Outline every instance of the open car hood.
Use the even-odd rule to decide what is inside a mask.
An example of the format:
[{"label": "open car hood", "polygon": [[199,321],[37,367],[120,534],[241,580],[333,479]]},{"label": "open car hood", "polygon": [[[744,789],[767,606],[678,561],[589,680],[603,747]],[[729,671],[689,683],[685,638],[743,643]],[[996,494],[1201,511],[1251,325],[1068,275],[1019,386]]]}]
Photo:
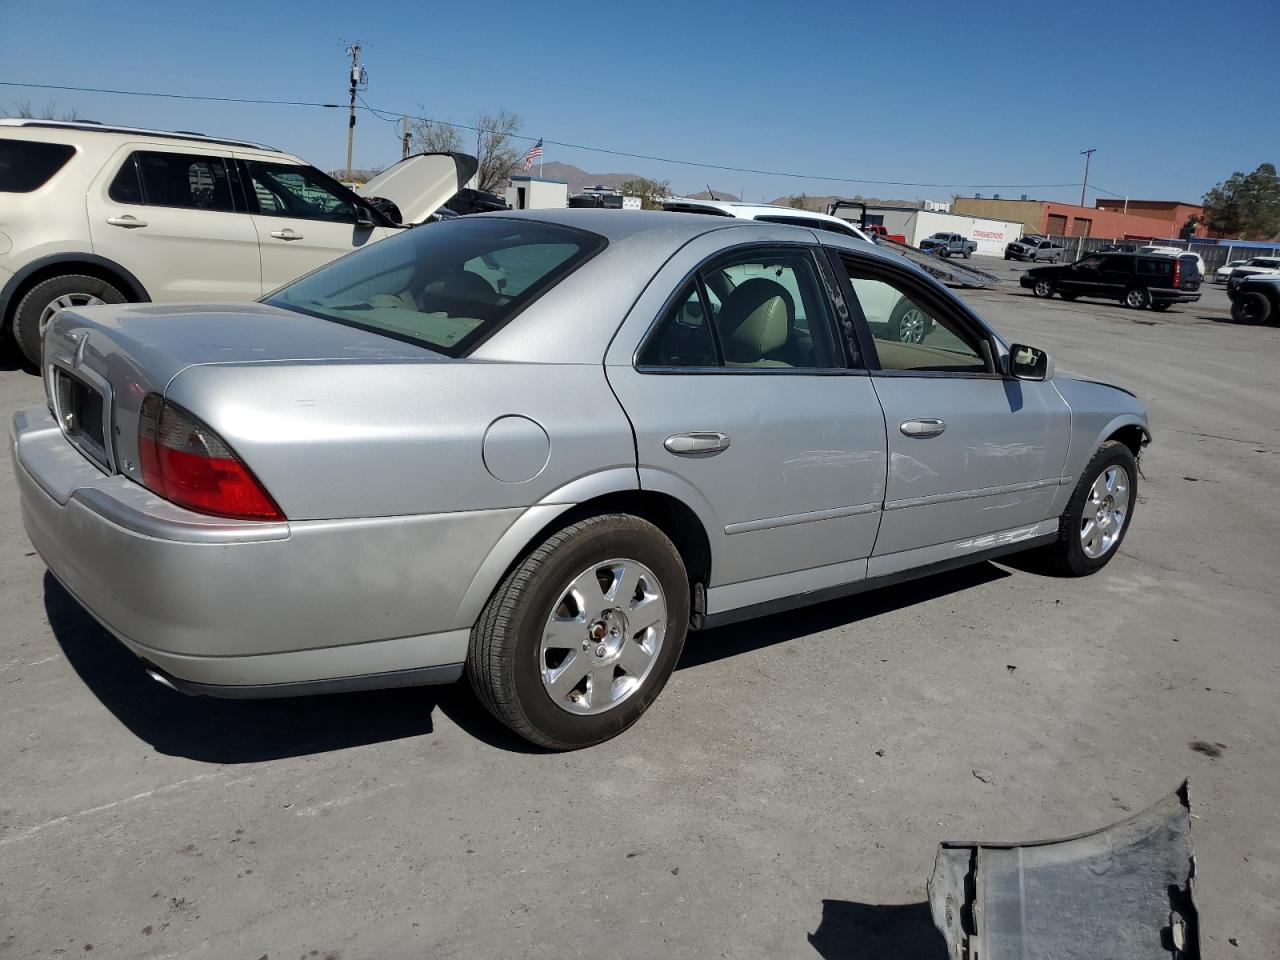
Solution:
[{"label": "open car hood", "polygon": [[463,153],[425,153],[406,158],[369,180],[359,192],[367,199],[380,198],[390,201],[399,211],[399,222],[406,225],[422,224],[440,207],[452,198],[476,173],[478,166],[477,158]]},{"label": "open car hood", "polygon": [[933,921],[946,940],[951,960],[1024,960],[1029,957],[1062,960],[1096,960],[1113,957],[1128,960],[1200,960],[1198,922],[1193,899],[1195,864],[1191,841],[1188,784],[1184,781],[1180,788],[1147,810],[1099,831],[1060,840],[1023,843],[942,843],[928,891]]}]

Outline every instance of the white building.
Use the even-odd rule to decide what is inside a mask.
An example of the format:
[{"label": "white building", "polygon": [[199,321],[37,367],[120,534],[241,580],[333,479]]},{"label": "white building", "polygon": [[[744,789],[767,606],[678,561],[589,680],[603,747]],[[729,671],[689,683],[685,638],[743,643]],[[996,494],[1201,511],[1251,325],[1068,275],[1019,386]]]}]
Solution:
[{"label": "white building", "polygon": [[[908,245],[918,246],[920,241],[934,233],[943,232],[957,233],[977,243],[976,252],[985,255],[1003,255],[1005,245],[1020,238],[1023,233],[1023,222],[1008,221],[909,207],[868,205],[866,209],[867,225],[882,224],[889,234],[903,234]],[[844,207],[839,213],[847,220],[853,209]]]},{"label": "white building", "polygon": [[532,209],[563,208],[567,207],[567,181],[524,175],[515,175],[510,178],[511,182],[506,191],[506,199],[511,209]]}]

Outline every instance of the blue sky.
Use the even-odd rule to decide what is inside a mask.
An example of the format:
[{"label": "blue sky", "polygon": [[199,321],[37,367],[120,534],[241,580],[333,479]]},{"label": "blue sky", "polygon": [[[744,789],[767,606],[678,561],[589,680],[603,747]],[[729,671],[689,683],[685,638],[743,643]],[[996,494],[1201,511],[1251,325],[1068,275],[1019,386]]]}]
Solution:
[{"label": "blue sky", "polygon": [[[1095,147],[1090,184],[1135,197],[1196,201],[1214,183],[1264,161],[1280,163],[1280,111],[1276,106],[1280,3],[1240,0],[1220,10],[1208,3],[888,3],[629,3],[616,14],[599,3],[308,3],[43,0],[6,4],[0,44],[0,80],[210,95],[345,102],[346,43],[361,39],[371,83],[363,96],[374,106],[468,123],[480,110],[513,109],[532,137],[732,166],[823,176],[945,184],[1005,184],[1000,188],[874,185],[718,171],[547,145],[545,159],[569,162],[596,173],[627,171],[669,180],[676,190],[723,189],[757,200],[797,192],[947,199],[955,192],[1079,200],[1079,188],[1018,187],[1080,182],[1084,147]],[[201,103],[0,87],[0,105],[51,103],[98,120],[185,129],[265,141],[331,170],[345,164],[345,111],[297,107]],[[386,165],[400,156],[396,128],[362,111],[357,126],[356,166]]]}]

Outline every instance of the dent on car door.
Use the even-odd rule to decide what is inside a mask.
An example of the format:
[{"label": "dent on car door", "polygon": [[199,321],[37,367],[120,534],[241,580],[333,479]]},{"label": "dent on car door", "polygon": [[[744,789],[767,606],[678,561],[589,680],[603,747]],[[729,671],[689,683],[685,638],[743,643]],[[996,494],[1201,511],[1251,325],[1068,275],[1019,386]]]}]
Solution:
[{"label": "dent on car door", "polygon": [[260,247],[263,289],[268,292],[370,242],[386,237],[387,229],[360,223],[352,198],[339,192],[326,177],[304,165],[272,162],[244,156],[239,162],[247,200]]},{"label": "dent on car door", "polygon": [[698,511],[713,549],[707,612],[711,614],[862,578],[878,527],[885,472],[884,424],[869,378],[846,357],[827,293],[831,275],[824,278],[811,250],[803,246],[747,247],[715,259],[725,242],[714,234],[691,243],[656,275],[610,350],[605,371],[634,428],[641,486],[674,494]]},{"label": "dent on car door", "polygon": [[235,191],[229,158],[215,151],[184,145],[179,151],[155,144],[136,143],[123,145],[89,189],[86,199],[93,252],[130,270],[154,301],[209,300],[253,300],[262,293],[257,234]]},{"label": "dent on car door", "polygon": [[[885,413],[889,460],[884,513],[868,574],[875,576],[1047,533],[1053,524],[1069,434],[1069,409],[1051,384],[1007,379],[996,373],[997,352],[987,333],[945,292],[905,272],[851,254],[842,259],[868,342],[880,368],[871,378]],[[932,321],[921,343],[905,343],[890,338],[883,305],[905,296]]]}]

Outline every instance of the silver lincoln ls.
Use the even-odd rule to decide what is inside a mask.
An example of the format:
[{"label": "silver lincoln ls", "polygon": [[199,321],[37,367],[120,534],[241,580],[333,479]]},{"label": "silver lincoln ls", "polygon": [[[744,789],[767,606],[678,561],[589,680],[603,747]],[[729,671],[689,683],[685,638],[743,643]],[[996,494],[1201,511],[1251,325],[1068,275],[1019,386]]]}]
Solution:
[{"label": "silver lincoln ls", "polygon": [[[856,239],[800,227],[678,213],[572,210],[477,215],[416,228],[338,260],[250,305],[119,305],[64,309],[47,327],[41,364],[49,402],[16,414],[11,432],[24,520],[32,541],[59,581],[161,681],[188,692],[241,698],[456,681],[464,672],[484,705],[519,734],[551,749],[595,744],[628,728],[661,692],[688,633],[1020,550],[1036,549],[1068,575],[1092,574],[1115,556],[1137,505],[1137,457],[1150,436],[1144,406],[1126,390],[1058,375],[1044,350],[1007,343],[958,299],[905,259]],[[923,318],[905,338],[900,318]]]}]

